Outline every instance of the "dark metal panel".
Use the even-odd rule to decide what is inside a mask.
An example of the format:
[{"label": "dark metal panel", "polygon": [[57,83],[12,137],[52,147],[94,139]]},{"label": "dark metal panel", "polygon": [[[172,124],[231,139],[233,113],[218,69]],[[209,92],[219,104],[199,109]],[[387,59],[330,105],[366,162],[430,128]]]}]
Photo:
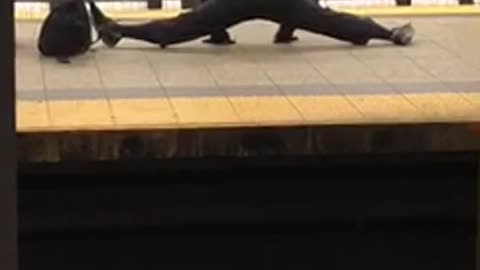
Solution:
[{"label": "dark metal panel", "polygon": [[476,216],[477,220],[476,237],[476,246],[475,250],[476,256],[476,264],[475,268],[476,270],[480,270],[480,239],[479,235],[480,227],[480,215],[478,214],[480,207],[480,200],[479,196],[480,192],[480,153],[478,153],[477,156],[477,174],[476,179],[477,177],[476,186],[476,198],[477,202],[476,207]]},{"label": "dark metal panel", "polygon": [[0,147],[0,269],[5,270],[17,270],[17,248],[16,211],[16,153],[15,130],[15,96],[14,89],[15,85],[14,80],[14,35],[13,12],[13,0],[2,0],[0,3],[0,32],[2,37],[0,44]]},{"label": "dark metal panel", "polygon": [[460,5],[472,5],[474,4],[474,0],[458,0]]},{"label": "dark metal panel", "polygon": [[411,6],[412,2],[411,4],[411,0],[396,0],[396,5],[399,6]]},{"label": "dark metal panel", "polygon": [[193,8],[200,5],[200,0],[182,0],[182,8],[186,9]]},{"label": "dark metal panel", "polygon": [[163,6],[163,1],[161,0],[147,0],[147,3],[148,9],[161,9]]}]

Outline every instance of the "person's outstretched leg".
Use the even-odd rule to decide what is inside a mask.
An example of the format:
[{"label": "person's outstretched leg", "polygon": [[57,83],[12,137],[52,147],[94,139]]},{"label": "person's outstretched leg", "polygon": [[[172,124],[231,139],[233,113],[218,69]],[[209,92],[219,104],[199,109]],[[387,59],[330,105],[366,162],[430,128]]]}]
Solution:
[{"label": "person's outstretched leg", "polygon": [[328,8],[323,8],[314,4],[309,0],[289,0],[293,10],[291,19],[293,23],[297,28],[316,33],[321,34],[340,40],[346,41],[356,45],[367,45],[371,39],[387,40],[399,45],[408,45],[412,40],[414,33],[413,27],[409,24],[389,29],[377,23],[373,19],[366,17],[362,17],[343,12],[338,12]]},{"label": "person's outstretched leg", "polygon": [[158,20],[142,24],[134,25],[128,25],[116,23],[104,16],[98,8],[96,12],[92,12],[95,21],[95,16],[102,16],[106,18],[104,23],[97,26],[103,42],[109,47],[113,47],[119,42],[121,38],[130,38],[158,44],[162,47],[183,42],[191,41],[214,32],[227,28],[246,19],[249,9],[242,2],[226,0],[209,0],[208,2],[189,12],[170,19]]}]

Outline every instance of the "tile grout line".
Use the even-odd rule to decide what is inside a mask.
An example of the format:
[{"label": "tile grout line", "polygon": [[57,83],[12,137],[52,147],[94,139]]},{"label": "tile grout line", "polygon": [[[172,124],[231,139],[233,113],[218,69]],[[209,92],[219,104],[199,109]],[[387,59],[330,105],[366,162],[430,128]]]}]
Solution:
[{"label": "tile grout line", "polygon": [[104,79],[102,75],[101,68],[97,60],[97,51],[95,51],[94,58],[95,65],[97,76],[98,74],[100,85],[101,85],[103,94],[107,102],[107,104],[110,114],[110,118],[114,126],[117,126],[118,124],[114,111],[113,106],[111,103],[111,97],[109,92],[105,85]]},{"label": "tile grout line", "polygon": [[42,82],[44,97],[46,105],[46,110],[48,121],[48,125],[52,127],[54,126],[54,122],[53,119],[51,106],[50,102],[50,98],[48,88],[46,76],[46,72],[44,63],[45,62],[40,59],[39,62],[40,62],[40,66],[41,72]]},{"label": "tile grout line", "polygon": [[[428,74],[433,78],[437,78],[443,86],[447,87],[446,88],[458,93],[466,102],[474,106],[476,105],[471,101],[471,100],[467,98],[463,92],[449,86],[446,81],[445,81],[441,78],[439,78],[433,73],[422,65],[417,62],[412,56],[406,53],[401,50],[399,50],[402,55],[408,59],[417,67]],[[429,36],[425,38],[430,42],[437,46],[440,51],[444,51],[447,55],[450,55],[459,60],[462,64],[467,64],[462,61],[464,59],[455,53],[444,46],[436,40]],[[475,69],[480,70],[480,68],[479,68],[475,66],[470,67]],[[449,29],[453,32],[454,32],[453,29]],[[467,67],[471,65],[469,64],[468,63]],[[443,100],[440,96],[439,99]]]},{"label": "tile grout line", "polygon": [[[231,95],[227,93],[227,92],[224,85],[220,84],[220,83],[216,77],[213,72],[210,64],[202,62],[202,66],[203,65],[215,84],[215,85],[220,91],[223,94],[227,101],[230,105],[235,113],[236,116],[239,121],[248,123],[251,121],[245,121],[247,120],[243,119],[240,113],[239,109],[235,104],[231,98]],[[255,119],[254,123],[250,123],[253,124],[258,124],[256,120]],[[220,60],[218,61],[222,61],[222,66],[224,60]],[[240,46],[242,45],[238,45],[236,46]],[[220,56],[216,56],[214,57],[218,57]]]},{"label": "tile grout line", "polygon": [[353,101],[348,96],[345,92],[340,90],[338,86],[329,79],[319,68],[306,57],[304,53],[301,52],[300,54],[303,59],[312,66],[323,79],[336,89],[337,93],[340,95],[358,112],[362,119],[366,119],[368,118]]},{"label": "tile grout line", "polygon": [[[44,63],[45,62],[41,60],[41,56],[37,56],[37,58],[40,65],[40,69],[42,81],[42,87],[43,97],[45,104],[45,108],[47,116],[47,122],[48,126],[52,127],[53,125],[53,120],[51,108],[50,100],[47,82],[46,77],[46,71]],[[36,40],[35,36],[37,32],[35,28],[32,28],[31,31],[30,35],[31,39]]]},{"label": "tile grout line", "polygon": [[220,84],[217,79],[214,75],[211,69],[208,64],[202,63],[202,64],[212,79],[217,89],[219,89],[222,93],[232,108],[235,113],[236,116],[239,121],[243,121],[242,116],[241,118],[240,113],[228,94],[225,91],[224,87],[221,85]]},{"label": "tile grout line", "polygon": [[[468,63],[465,63],[463,58],[458,55],[454,52],[444,46],[440,43],[433,39],[431,39],[432,43],[433,43],[440,48],[456,58],[463,64],[468,67],[472,68],[480,72],[480,67],[475,66],[477,65],[472,65]],[[473,102],[468,98],[466,97],[464,92],[457,90],[459,89],[453,88],[453,89],[449,86],[444,84],[446,84],[446,83],[441,77],[440,79],[441,81],[446,87],[454,91],[459,93],[460,96],[469,103],[474,106],[475,106],[474,102]],[[424,69],[423,67],[422,65],[422,69]],[[414,61],[413,58],[412,61]]]},{"label": "tile grout line", "polygon": [[[284,97],[301,118],[304,123],[306,122],[306,117],[302,114],[300,110],[294,103],[291,99],[286,93],[274,80],[265,70],[263,67],[258,68],[260,69],[265,76],[279,92],[283,94],[282,96]],[[250,60],[257,66],[259,66],[258,61],[255,60],[255,58]],[[241,52],[242,50],[245,55],[245,51],[244,47],[241,47]]]},{"label": "tile grout line", "polygon": [[181,122],[179,114],[176,109],[166,88],[162,81],[158,76],[157,72],[153,64],[147,56],[145,52],[142,52],[142,55],[146,61],[149,67],[152,72],[154,77],[158,84],[158,88],[163,92],[166,98],[172,113],[175,120],[175,125],[179,126]]},{"label": "tile grout line", "polygon": [[[475,106],[475,104],[465,96],[462,92],[458,90],[447,85],[446,86],[446,82],[441,78],[438,78],[435,74],[428,69],[424,67],[424,66],[420,64],[410,55],[400,50],[399,50],[401,54],[405,57],[417,67],[421,70],[428,74],[433,78],[435,78],[439,80],[442,85],[446,87],[446,88],[458,93],[465,101],[473,106]],[[439,45],[432,40],[430,38],[429,41],[432,41],[436,46],[445,51],[442,47],[438,46]],[[444,102],[444,100],[440,97],[438,98]]]},{"label": "tile grout line", "polygon": [[386,80],[381,76],[372,68],[363,61],[357,56],[355,55],[350,51],[349,54],[363,66],[369,70],[374,76],[382,82],[390,87],[393,93],[399,94],[408,103],[415,108],[422,114],[426,117],[427,117],[426,112],[424,111],[406,96],[403,92],[399,90],[395,87],[391,85],[391,83]]}]

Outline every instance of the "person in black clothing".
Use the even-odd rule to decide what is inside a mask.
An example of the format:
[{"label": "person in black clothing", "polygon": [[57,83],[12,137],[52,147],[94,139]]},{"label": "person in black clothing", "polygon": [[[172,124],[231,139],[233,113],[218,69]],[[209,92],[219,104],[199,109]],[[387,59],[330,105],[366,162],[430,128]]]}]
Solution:
[{"label": "person in black clothing", "polygon": [[164,48],[170,45],[191,41],[228,28],[243,22],[256,19],[262,19],[330,37],[356,45],[367,45],[371,39],[386,40],[398,45],[407,45],[411,43],[414,34],[414,30],[410,23],[389,29],[377,23],[369,17],[363,17],[322,7],[309,0],[209,0],[188,12],[169,19],[156,20],[145,23],[133,25],[119,24],[108,18],[96,7],[91,6],[92,13],[95,25],[103,42],[110,47],[115,47],[122,38],[129,38],[157,44]]},{"label": "person in black clothing", "polygon": [[[203,40],[203,42],[215,45],[230,45],[236,43],[230,36],[226,29],[222,29],[211,33],[208,39]],[[290,43],[298,40],[298,37],[294,36],[295,28],[284,24],[281,24],[276,34],[274,39],[274,43]],[[318,0],[309,0],[316,4],[318,4]],[[201,0],[201,3],[204,3],[210,0]]]},{"label": "person in black clothing", "polygon": [[[210,33],[210,37],[204,40],[203,42],[215,45],[229,45],[237,43],[230,37],[230,36],[226,29],[220,29],[214,31]],[[200,3],[202,4],[211,0],[201,0]]]}]

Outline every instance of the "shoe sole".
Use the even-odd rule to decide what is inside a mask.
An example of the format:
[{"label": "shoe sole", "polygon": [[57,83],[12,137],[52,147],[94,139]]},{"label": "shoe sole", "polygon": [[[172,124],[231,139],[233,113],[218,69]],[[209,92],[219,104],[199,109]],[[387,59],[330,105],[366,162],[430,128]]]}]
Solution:
[{"label": "shoe sole", "polygon": [[401,34],[400,38],[397,43],[397,44],[402,45],[407,45],[411,43],[413,39],[414,33],[415,35],[415,30],[410,26],[412,25],[408,25],[398,30]]},{"label": "shoe sole", "polygon": [[411,43],[413,39],[415,32],[413,28],[410,27],[405,30],[404,35],[401,40],[402,40],[402,44],[403,43],[406,45]]}]

